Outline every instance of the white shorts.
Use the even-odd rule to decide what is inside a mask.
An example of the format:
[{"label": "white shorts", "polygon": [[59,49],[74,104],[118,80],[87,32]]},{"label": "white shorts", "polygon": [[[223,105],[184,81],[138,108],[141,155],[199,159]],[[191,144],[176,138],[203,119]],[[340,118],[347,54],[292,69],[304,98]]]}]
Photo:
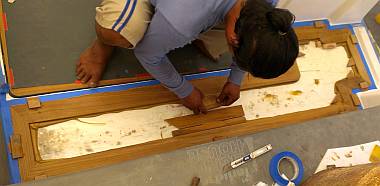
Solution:
[{"label": "white shorts", "polygon": [[143,38],[149,24],[151,20],[154,10],[149,1],[150,0],[103,0],[100,5],[96,9],[96,20],[98,24],[102,27],[107,29],[111,29],[119,33],[135,47],[139,41]]}]

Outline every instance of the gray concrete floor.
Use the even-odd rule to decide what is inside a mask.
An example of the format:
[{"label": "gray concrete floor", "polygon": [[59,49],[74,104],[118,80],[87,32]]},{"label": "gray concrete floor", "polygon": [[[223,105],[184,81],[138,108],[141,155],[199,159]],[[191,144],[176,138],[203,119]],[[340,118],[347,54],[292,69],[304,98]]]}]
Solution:
[{"label": "gray concrete floor", "polygon": [[[33,182],[21,184],[22,186],[37,185],[47,186],[66,185],[91,186],[110,185],[114,186],[121,185],[143,186],[147,185],[168,186],[185,186],[189,185],[192,177],[197,176],[201,178],[201,185],[209,185],[250,186],[260,181],[272,184],[272,180],[268,172],[268,167],[270,159],[277,153],[284,151],[291,151],[297,154],[302,160],[304,164],[306,177],[311,176],[314,172],[327,149],[338,147],[355,145],[379,140],[380,126],[380,107],[363,111],[353,112],[282,128],[267,131],[255,134],[233,138],[216,142],[192,147],[123,163],[116,165],[69,175]],[[222,167],[228,162],[265,145],[270,143],[275,148],[270,152],[244,165],[237,169],[225,174],[222,173]]]}]

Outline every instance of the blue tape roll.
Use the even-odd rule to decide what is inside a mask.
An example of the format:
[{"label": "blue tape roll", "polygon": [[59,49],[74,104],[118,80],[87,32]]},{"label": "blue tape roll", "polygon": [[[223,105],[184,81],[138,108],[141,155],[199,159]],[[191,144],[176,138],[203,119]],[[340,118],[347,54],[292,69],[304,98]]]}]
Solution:
[{"label": "blue tape roll", "polygon": [[282,160],[286,159],[290,161],[293,165],[294,166],[295,174],[293,178],[289,178],[291,182],[296,183],[294,184],[299,185],[301,182],[303,177],[304,171],[303,165],[302,162],[299,157],[295,154],[291,152],[287,151],[278,154],[273,157],[270,162],[270,166],[269,168],[270,174],[273,180],[278,184],[282,186],[284,186],[288,185],[289,181],[283,178],[282,177],[280,172],[279,171],[279,165]]}]

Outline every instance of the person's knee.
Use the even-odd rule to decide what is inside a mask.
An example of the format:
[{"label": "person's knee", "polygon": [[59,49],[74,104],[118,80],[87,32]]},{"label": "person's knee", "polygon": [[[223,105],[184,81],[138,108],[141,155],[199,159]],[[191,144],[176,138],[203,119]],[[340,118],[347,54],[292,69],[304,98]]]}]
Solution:
[{"label": "person's knee", "polygon": [[97,23],[96,24],[96,32],[98,39],[104,43],[104,44],[117,47],[127,48],[131,48],[132,46],[132,44],[119,33],[111,29],[107,29],[102,27]]}]

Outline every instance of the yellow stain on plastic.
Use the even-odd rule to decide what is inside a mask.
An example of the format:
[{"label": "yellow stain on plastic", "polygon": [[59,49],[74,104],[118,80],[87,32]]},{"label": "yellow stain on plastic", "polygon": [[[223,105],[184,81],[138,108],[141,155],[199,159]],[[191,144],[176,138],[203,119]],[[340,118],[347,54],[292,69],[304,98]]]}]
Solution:
[{"label": "yellow stain on plastic", "polygon": [[375,146],[371,154],[369,161],[373,163],[375,163],[380,162],[380,146],[376,145]]}]

